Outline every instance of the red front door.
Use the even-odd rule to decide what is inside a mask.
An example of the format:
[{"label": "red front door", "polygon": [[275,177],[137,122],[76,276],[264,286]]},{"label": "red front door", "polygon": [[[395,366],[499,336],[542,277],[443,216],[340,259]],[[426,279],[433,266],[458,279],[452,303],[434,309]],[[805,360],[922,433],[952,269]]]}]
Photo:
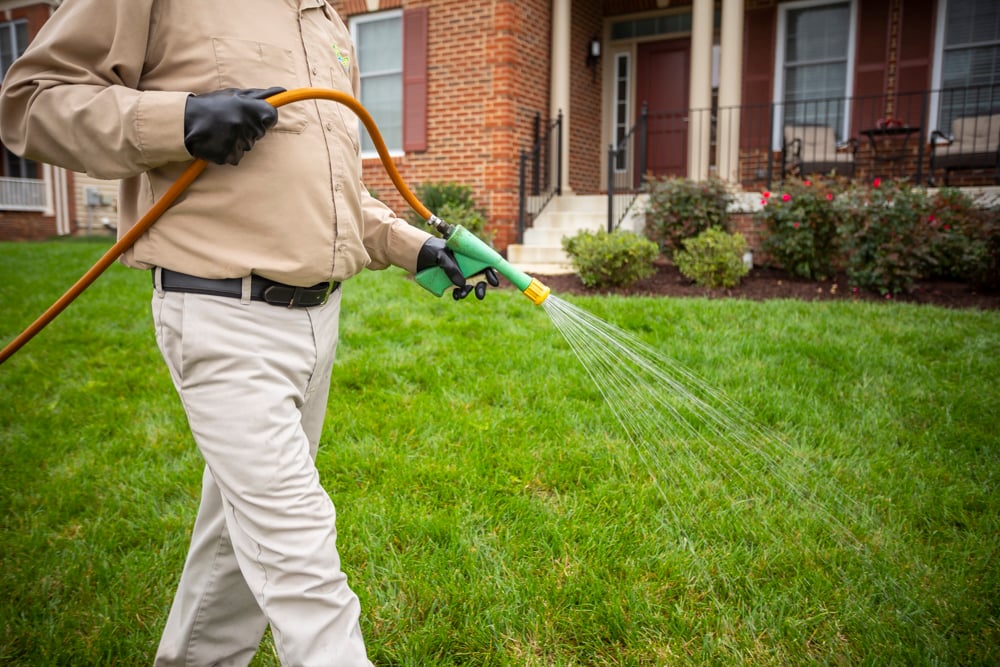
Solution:
[{"label": "red front door", "polygon": [[687,167],[688,99],[690,64],[690,39],[673,39],[664,41],[639,44],[638,49],[636,95],[637,108],[641,110],[643,103],[647,105],[648,120],[647,135],[647,171],[655,175],[685,176]]}]

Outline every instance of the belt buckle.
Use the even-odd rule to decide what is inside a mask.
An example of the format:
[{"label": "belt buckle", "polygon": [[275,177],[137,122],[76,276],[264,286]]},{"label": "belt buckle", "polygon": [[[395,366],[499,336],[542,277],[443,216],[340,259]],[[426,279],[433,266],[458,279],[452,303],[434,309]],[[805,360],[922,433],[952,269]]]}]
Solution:
[{"label": "belt buckle", "polygon": [[[317,291],[312,288],[273,285],[265,289],[263,296],[265,301],[274,305],[284,305],[288,308],[316,307],[326,304],[331,294],[340,284],[329,280],[321,299],[313,301],[317,296]],[[285,300],[277,295],[281,292],[288,294],[289,289],[291,294],[287,297],[287,303],[281,303]],[[310,298],[302,299],[308,290]]]}]

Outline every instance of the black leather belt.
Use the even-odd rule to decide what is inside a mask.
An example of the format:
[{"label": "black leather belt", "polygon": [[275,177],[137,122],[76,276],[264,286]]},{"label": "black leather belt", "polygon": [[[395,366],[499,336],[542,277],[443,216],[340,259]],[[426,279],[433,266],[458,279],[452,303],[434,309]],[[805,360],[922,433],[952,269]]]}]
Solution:
[{"label": "black leather belt", "polygon": [[[330,294],[340,287],[340,282],[323,282],[310,287],[299,287],[287,285],[257,276],[251,276],[250,296],[252,300],[263,301],[273,305],[302,308],[323,305],[327,300]],[[161,268],[161,286],[164,291],[192,293],[215,296],[242,298],[243,288],[243,280],[239,278],[225,279],[206,279]]]}]

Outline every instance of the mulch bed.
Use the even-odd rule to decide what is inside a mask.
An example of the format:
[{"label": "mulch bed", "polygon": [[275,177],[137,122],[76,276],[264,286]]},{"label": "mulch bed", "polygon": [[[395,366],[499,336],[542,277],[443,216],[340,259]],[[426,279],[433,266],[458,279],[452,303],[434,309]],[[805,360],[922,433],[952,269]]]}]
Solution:
[{"label": "mulch bed", "polygon": [[892,296],[888,299],[876,293],[851,288],[844,276],[823,282],[810,281],[790,276],[782,271],[768,268],[754,268],[736,288],[710,289],[695,285],[670,264],[659,263],[656,274],[627,288],[586,288],[576,274],[536,276],[557,295],[595,295],[606,294],[637,296],[731,298],[752,300],[791,299],[811,301],[840,300],[929,304],[950,308],[994,310],[1000,308],[1000,292],[979,289],[964,283],[942,280],[919,282],[912,293]]}]

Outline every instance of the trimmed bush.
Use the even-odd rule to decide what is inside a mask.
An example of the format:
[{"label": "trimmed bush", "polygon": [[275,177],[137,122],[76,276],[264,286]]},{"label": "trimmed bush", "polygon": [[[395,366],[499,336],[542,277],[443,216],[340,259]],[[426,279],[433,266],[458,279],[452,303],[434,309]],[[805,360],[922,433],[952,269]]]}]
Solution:
[{"label": "trimmed bush", "polygon": [[669,255],[683,248],[683,241],[694,237],[710,227],[728,228],[729,218],[728,210],[732,197],[725,183],[717,178],[699,181],[669,177],[650,180],[650,197],[646,213],[645,236],[660,246],[665,254]]},{"label": "trimmed bush", "polygon": [[927,224],[931,214],[931,203],[925,191],[900,183],[876,179],[871,186],[854,188],[836,201],[841,213],[840,231],[845,257],[847,277],[852,285],[876,291],[884,295],[888,295],[911,291],[915,282],[923,276],[925,270],[933,261],[931,250],[932,228]]},{"label": "trimmed bush", "polygon": [[708,288],[735,287],[749,271],[742,258],[747,249],[747,243],[742,235],[729,233],[714,227],[704,231],[694,238],[685,241],[683,250],[675,253],[674,260],[680,272],[697,284]]},{"label": "trimmed bush", "polygon": [[971,197],[956,188],[941,188],[931,200],[931,208],[927,222],[930,229],[929,264],[924,271],[928,277],[952,278],[987,287],[1000,287],[1000,264],[998,258],[1000,247],[1000,211],[993,209],[981,209],[974,207]]},{"label": "trimmed bush", "polygon": [[835,273],[840,252],[838,234],[839,212],[833,203],[838,193],[836,186],[828,183],[797,179],[787,181],[782,192],[762,192],[762,208],[754,214],[754,221],[762,226],[762,249],[782,268],[790,274],[813,280],[825,280]]},{"label": "trimmed bush", "polygon": [[[492,234],[486,230],[486,217],[472,198],[472,187],[452,182],[428,182],[415,186],[414,193],[419,201],[425,205],[434,215],[451,224],[463,226],[486,243],[492,245]],[[405,217],[411,225],[430,231],[426,223],[415,211],[409,210]]]},{"label": "trimmed bush", "polygon": [[563,247],[569,256],[583,284],[588,287],[620,287],[629,286],[641,279],[652,275],[655,271],[654,263],[660,253],[657,244],[631,232],[618,230],[611,233],[604,231],[595,232],[583,231],[571,237],[562,238]]}]

